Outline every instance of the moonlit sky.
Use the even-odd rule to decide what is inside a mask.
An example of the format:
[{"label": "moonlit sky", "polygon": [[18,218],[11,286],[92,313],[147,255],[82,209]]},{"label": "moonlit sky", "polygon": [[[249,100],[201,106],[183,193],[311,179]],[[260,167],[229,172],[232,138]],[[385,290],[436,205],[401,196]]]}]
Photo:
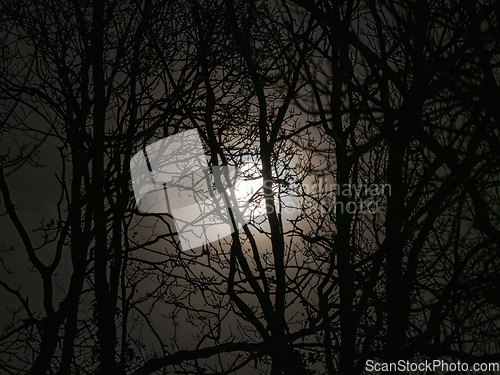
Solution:
[{"label": "moonlit sky", "polygon": [[[101,29],[91,21],[100,3],[12,3],[5,34],[15,42],[4,41],[6,68],[1,111],[0,163],[39,146],[29,162],[6,169],[9,189],[17,214],[36,248],[36,256],[47,265],[53,260],[58,237],[45,239],[39,227],[53,228],[69,220],[59,178],[71,185],[72,173],[70,147],[65,129],[78,123],[83,137],[74,146],[86,156],[87,173],[75,194],[84,198],[82,218],[89,220],[84,232],[89,260],[78,309],[76,347],[72,360],[89,374],[105,362],[98,333],[116,323],[114,365],[126,364],[132,372],[151,358],[228,343],[263,344],[256,354],[269,362],[250,364],[236,374],[266,373],[272,364],[284,368],[282,355],[295,355],[309,368],[325,374],[327,368],[361,369],[364,359],[443,357],[479,360],[483,354],[498,356],[500,317],[497,270],[499,193],[498,121],[494,99],[499,92],[498,15],[483,12],[494,7],[494,1],[471,2],[470,9],[450,2],[397,2],[268,2],[247,15],[245,7],[260,3],[238,1],[233,15],[230,2],[151,2],[162,12],[149,14],[145,2],[117,2],[110,23]],[[201,171],[178,176],[168,192],[166,182],[157,178],[161,206],[171,212],[144,212],[133,193],[134,177],[124,160],[175,133],[197,129],[204,144],[196,150]],[[233,191],[249,225],[238,229],[239,238],[213,230],[211,243],[200,246],[191,218],[208,217],[213,212],[188,205],[196,194],[219,209],[205,166],[220,166],[224,158],[240,180]],[[41,277],[30,262],[23,244],[0,200],[0,279],[26,299],[37,320],[48,316]],[[18,366],[30,366],[38,354],[39,327],[24,321],[27,315],[18,299],[0,286],[0,331],[21,327],[1,343],[0,350],[19,338],[0,358],[20,356]],[[335,213],[339,179],[347,184],[389,186],[385,192],[368,197],[381,206],[377,212]],[[52,280],[54,310],[67,295],[73,271],[70,233]],[[261,155],[270,154],[279,222],[271,233],[263,197]],[[116,283],[117,305],[99,306],[98,294],[107,295],[107,277]],[[201,360],[201,364],[229,366],[239,352],[226,353]],[[92,163],[101,164],[95,147],[102,147],[106,173],[92,176]],[[180,222],[196,236],[192,245],[175,234]],[[73,7],[84,9],[90,32],[80,30]],[[89,194],[101,195],[99,177],[103,177],[105,208]],[[155,184],[148,154],[143,157],[149,169],[141,175]],[[63,319],[54,335],[73,334]],[[111,100],[99,111],[98,90]],[[248,22],[248,35],[238,35],[239,21]],[[165,366],[164,372],[194,366],[188,360],[180,367]],[[64,340],[60,340],[52,362],[59,361]],[[266,125],[271,148],[259,140],[263,133]],[[101,249],[110,250],[107,258],[94,262]],[[103,34],[104,45],[99,54],[92,52]],[[33,22],[17,15],[24,5]],[[350,203],[360,196],[346,194],[340,201]],[[65,41],[78,46],[64,50]],[[62,309],[64,319],[73,315]]]},{"label": "moonlit sky", "polygon": [[[47,224],[53,220],[57,221],[57,203],[60,196],[60,186],[56,176],[61,173],[61,158],[57,149],[60,145],[59,141],[53,137],[49,137],[40,146],[33,159],[39,163],[36,167],[27,162],[7,177],[12,199],[15,204],[19,216],[35,244],[42,244],[40,233],[34,231],[43,219]],[[13,225],[7,215],[0,216],[1,240],[6,249],[13,246],[14,250],[3,254],[4,267],[12,273],[8,276],[9,286],[19,289],[22,295],[28,298],[33,311],[43,311],[42,300],[43,293],[39,274],[29,270],[29,261],[20,239]],[[265,205],[261,191],[262,183],[260,162],[255,157],[247,156],[237,172],[242,178],[236,189],[239,202],[251,212],[251,230],[263,255],[270,251],[269,228],[265,214]],[[143,311],[149,311],[148,317],[157,334],[152,333],[146,325],[131,331],[132,336],[140,334],[146,341],[147,346],[158,349],[158,336],[167,342],[173,339],[178,347],[194,348],[198,342],[196,325],[183,323],[182,314],[178,321],[179,327],[175,330],[170,319],[165,318],[176,309],[167,303],[157,303],[153,306],[146,300],[142,305]],[[65,254],[62,259],[54,277],[55,288],[53,301],[55,306],[65,296],[72,270],[69,254]],[[161,242],[133,252],[138,262],[162,262],[169,258],[168,252],[173,250]],[[147,242],[153,232],[157,235],[168,232],[167,227],[152,218],[145,217],[133,236],[136,243]],[[282,208],[283,230],[288,231],[292,227],[290,223],[298,214],[301,200],[282,193],[281,204],[288,206]],[[4,325],[9,323],[13,317],[8,308],[19,305],[18,300],[0,287],[0,299],[4,302],[0,308],[0,322]],[[9,148],[14,151],[16,143],[30,142],[28,137],[14,133],[16,138],[10,135],[2,137],[1,152],[5,153]],[[228,316],[222,326],[222,337],[231,338],[241,327],[233,317]],[[141,282],[137,298],[145,297],[159,287],[158,280],[145,279]],[[37,253],[44,261],[49,262],[53,259],[53,246],[49,245]],[[195,275],[201,273],[206,276],[211,271],[206,266],[192,265],[189,270]],[[194,296],[190,301],[191,305],[203,309],[205,305],[203,298]],[[287,310],[287,315],[291,317],[301,312],[301,305],[291,305]],[[90,300],[83,298],[81,308],[91,314]],[[220,245],[227,250],[231,240],[230,236],[221,239]],[[200,254],[201,248],[186,250],[186,254]],[[141,319],[141,315],[132,312],[129,320]],[[172,288],[172,292],[182,294],[182,288]],[[175,228],[173,220],[165,216],[165,220],[171,223],[171,228]],[[205,363],[217,363],[217,358],[210,358]],[[253,197],[251,204],[247,205],[247,197]],[[246,300],[252,302],[252,297],[247,295]],[[290,277],[295,277],[291,270]],[[254,373],[250,368],[247,373]],[[218,268],[212,263],[210,267]]]}]

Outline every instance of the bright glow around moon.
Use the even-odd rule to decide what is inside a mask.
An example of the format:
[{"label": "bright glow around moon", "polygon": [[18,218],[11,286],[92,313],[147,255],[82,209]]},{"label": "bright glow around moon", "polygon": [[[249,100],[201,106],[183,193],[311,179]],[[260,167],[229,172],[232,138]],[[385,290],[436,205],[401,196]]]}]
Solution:
[{"label": "bright glow around moon", "polygon": [[[260,161],[248,157],[241,167],[238,168],[235,188],[234,190],[239,209],[243,216],[248,222],[256,224],[262,224],[266,219],[266,207],[263,190],[262,166]],[[285,193],[278,194],[277,184],[273,184],[273,188],[275,193],[275,208],[277,212],[282,214],[283,219],[288,219],[295,210],[290,208],[298,206],[292,204],[293,198]],[[282,211],[284,205],[288,207]]]}]

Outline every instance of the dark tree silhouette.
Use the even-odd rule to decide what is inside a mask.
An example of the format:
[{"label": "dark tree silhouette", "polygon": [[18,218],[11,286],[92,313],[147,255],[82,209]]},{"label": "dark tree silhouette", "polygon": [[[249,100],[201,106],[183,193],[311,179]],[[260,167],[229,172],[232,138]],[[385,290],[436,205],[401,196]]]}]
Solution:
[{"label": "dark tree silhouette", "polygon": [[[352,373],[361,371],[367,358],[395,362],[399,359],[444,358],[466,362],[497,361],[498,329],[498,305],[490,298],[497,295],[494,254],[498,245],[498,227],[495,198],[498,194],[497,169],[485,166],[498,162],[496,112],[492,99],[498,95],[498,45],[494,40],[499,31],[494,2],[456,3],[371,1],[345,4],[322,2],[318,5],[296,0],[319,23],[323,39],[317,54],[305,69],[304,81],[311,90],[297,101],[300,107],[314,115],[322,126],[324,142],[331,143],[330,171],[338,184],[389,184],[391,193],[383,198],[378,214],[365,216],[337,212],[329,218],[333,230],[329,236],[321,236],[314,230],[304,238],[312,244],[321,243],[329,255],[330,270],[318,293],[330,303],[340,297],[338,318],[331,323],[335,328],[325,332],[326,363],[330,372]],[[339,365],[330,362],[331,334],[338,344]],[[325,297],[326,280],[338,275],[335,289],[331,288]],[[315,216],[314,224],[324,219]],[[343,203],[340,194],[336,202]]]},{"label": "dark tree silhouette", "polygon": [[[163,0],[66,2],[21,0],[14,3],[0,0],[2,46],[0,84],[1,115],[0,188],[4,206],[2,241],[17,252],[2,254],[3,273],[0,280],[11,319],[5,323],[0,338],[0,370],[5,373],[52,374],[269,373],[273,374],[362,373],[367,360],[382,361],[441,359],[470,363],[499,361],[498,250],[500,237],[498,217],[498,68],[499,46],[498,6],[492,1],[451,2],[371,0],[345,1],[250,1],[236,0],[172,2]],[[172,214],[144,214],[137,209],[130,179],[130,157],[153,142],[188,129],[198,129],[210,166],[227,165],[239,168],[241,178],[262,183],[248,200],[255,216],[231,236],[193,250],[182,251]],[[24,212],[13,189],[17,176],[59,154],[58,191],[53,191],[54,210],[36,214],[39,227],[32,227],[33,215]],[[29,285],[28,268],[41,282]],[[30,264],[19,268],[20,253]]]}]

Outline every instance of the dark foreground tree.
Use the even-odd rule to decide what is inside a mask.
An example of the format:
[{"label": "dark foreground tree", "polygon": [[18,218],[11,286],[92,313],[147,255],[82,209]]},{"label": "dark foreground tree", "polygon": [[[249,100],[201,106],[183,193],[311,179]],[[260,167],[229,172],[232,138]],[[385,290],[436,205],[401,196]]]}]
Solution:
[{"label": "dark foreground tree", "polygon": [[[296,374],[321,373],[361,374],[367,360],[384,361],[435,359],[472,363],[499,361],[498,250],[499,241],[498,194],[498,10],[493,1],[446,3],[426,1],[222,1],[60,2],[1,1],[2,63],[0,82],[2,148],[0,184],[4,206],[2,241],[17,248],[1,257],[5,269],[15,271],[0,277],[10,316],[0,336],[0,367],[4,373],[57,374],[249,373]],[[130,182],[130,157],[157,140],[187,129],[198,129],[210,166],[227,165],[238,167],[243,178],[261,183],[248,200],[255,216],[229,237],[183,252],[171,216],[139,213]],[[32,145],[39,147],[39,164],[59,153],[58,190],[46,200],[54,202],[54,210],[35,214],[23,211],[15,180],[27,167],[10,174],[21,160],[35,160]],[[30,285],[21,262],[28,260],[40,284]],[[33,215],[40,224],[33,233]]]},{"label": "dark foreground tree", "polygon": [[332,358],[332,340],[340,363],[326,361],[331,373],[338,368],[344,373],[360,372],[368,359],[394,363],[398,360],[444,359],[469,363],[498,361],[499,310],[494,296],[498,296],[495,253],[498,249],[499,230],[496,198],[498,194],[498,110],[491,98],[498,96],[498,21],[494,2],[453,3],[372,1],[341,4],[325,1],[318,6],[297,0],[320,25],[323,37],[317,56],[305,67],[304,80],[309,90],[296,100],[301,108],[315,116],[322,128],[322,142],[329,145],[327,170],[337,184],[388,186],[375,215],[339,211],[350,200],[361,198],[353,194],[347,197],[336,192],[337,211],[324,222],[333,229],[331,234],[318,236],[315,225],[325,219],[320,215],[310,218],[313,230],[304,237],[311,244],[321,244],[327,251],[330,268],[326,279],[338,276],[336,287],[325,290],[326,282],[317,293],[340,310],[324,337],[327,358]]}]

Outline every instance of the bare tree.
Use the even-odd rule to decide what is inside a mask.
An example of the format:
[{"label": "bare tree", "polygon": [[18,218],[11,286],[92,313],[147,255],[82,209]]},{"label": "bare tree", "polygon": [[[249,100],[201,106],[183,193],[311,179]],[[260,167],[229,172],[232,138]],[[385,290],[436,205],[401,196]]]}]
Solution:
[{"label": "bare tree", "polygon": [[[125,371],[129,341],[128,331],[122,330],[121,363],[117,361],[117,307],[120,282],[124,276],[128,244],[126,237],[130,218],[129,160],[142,138],[151,136],[174,116],[174,110],[158,114],[164,107],[175,106],[179,99],[179,86],[185,96],[189,91],[182,75],[175,82],[167,68],[157,75],[158,68],[140,56],[146,53],[153,54],[153,47],[142,44],[147,31],[156,22],[152,16],[157,10],[171,14],[170,8],[162,3],[147,2],[140,5],[129,3],[62,4],[48,1],[40,3],[23,2],[15,4],[3,2],[4,45],[10,68],[6,69],[1,81],[4,103],[16,114],[10,125],[14,131],[31,134],[35,138],[40,134],[55,137],[60,141],[61,172],[57,177],[60,184],[60,198],[57,205],[58,217],[49,224],[42,223],[43,244],[37,246],[16,212],[6,181],[2,176],[2,194],[8,214],[22,241],[31,264],[40,275],[43,285],[43,307],[32,306],[25,296],[6,282],[1,282],[5,289],[18,297],[23,307],[23,319],[17,318],[3,336],[10,359],[16,358],[21,342],[15,341],[30,333],[25,340],[32,348],[35,360],[28,371],[34,374],[46,374],[54,365],[61,374],[70,373],[72,367],[85,365],[89,371],[98,364],[100,373],[119,373]],[[54,273],[62,266],[72,274],[64,293],[55,293]],[[180,65],[163,49],[164,63],[177,70]],[[176,37],[175,32],[162,34],[166,46]],[[4,362],[5,371],[16,371],[17,364]],[[90,310],[81,302],[96,298]],[[128,285],[122,283],[122,298],[126,297]],[[167,88],[167,81],[175,87],[158,94],[158,90]],[[86,317],[93,308],[95,321]],[[126,314],[120,324],[126,328]],[[99,348],[96,358],[92,346]],[[92,341],[96,332],[97,341]]]},{"label": "bare tree", "polygon": [[[18,301],[0,337],[2,371],[9,373],[96,373],[105,374],[202,373],[258,372],[275,374],[362,373],[367,360],[393,362],[398,360],[445,359],[467,362],[497,361],[498,331],[498,214],[498,135],[496,98],[498,94],[498,22],[493,1],[447,4],[364,0],[346,2],[195,0],[183,3],[169,1],[61,3],[50,1],[2,2],[2,70],[0,90],[3,134],[26,134],[36,142],[46,138],[58,141],[52,152],[59,152],[57,218],[42,223],[33,234],[11,192],[16,174],[8,175],[19,160],[29,160],[29,147],[9,156],[2,150],[0,188],[8,217],[41,284],[32,292],[12,273],[1,277],[1,287]],[[196,129],[201,137],[210,167],[234,166],[247,181],[261,181],[247,202],[255,214],[228,238],[184,252],[171,214],[144,214],[137,209],[130,182],[130,157],[154,142],[187,129]],[[33,301],[33,293],[43,296],[41,305]]]},{"label": "bare tree", "polygon": [[[491,303],[494,276],[476,262],[484,258],[494,268],[491,253],[497,246],[498,224],[493,210],[485,208],[492,197],[498,194],[496,171],[483,167],[494,155],[492,144],[498,137],[490,97],[498,91],[497,65],[498,45],[493,42],[493,36],[498,30],[498,22],[492,15],[492,3],[471,3],[462,10],[461,5],[407,2],[373,1],[341,4],[326,2],[315,4],[297,1],[320,24],[324,39],[317,54],[305,68],[304,79],[311,93],[296,100],[300,107],[315,115],[322,127],[325,142],[331,145],[331,163],[328,167],[337,186],[375,184],[389,187],[375,214],[362,215],[358,212],[339,212],[354,195],[346,197],[339,190],[336,195],[337,211],[327,219],[314,217],[314,223],[324,223],[334,228],[332,235],[322,236],[314,229],[305,239],[312,244],[320,242],[330,256],[330,269],[317,293],[322,295],[329,279],[339,276],[324,298],[339,308],[339,316],[325,334],[326,357],[330,372],[352,373],[361,371],[367,358],[395,363],[398,359],[445,358],[467,362],[495,360],[494,342],[498,339],[498,306]],[[338,343],[339,365],[329,362],[332,337]],[[485,332],[496,332],[483,341]],[[472,279],[476,289],[470,290]]]}]

